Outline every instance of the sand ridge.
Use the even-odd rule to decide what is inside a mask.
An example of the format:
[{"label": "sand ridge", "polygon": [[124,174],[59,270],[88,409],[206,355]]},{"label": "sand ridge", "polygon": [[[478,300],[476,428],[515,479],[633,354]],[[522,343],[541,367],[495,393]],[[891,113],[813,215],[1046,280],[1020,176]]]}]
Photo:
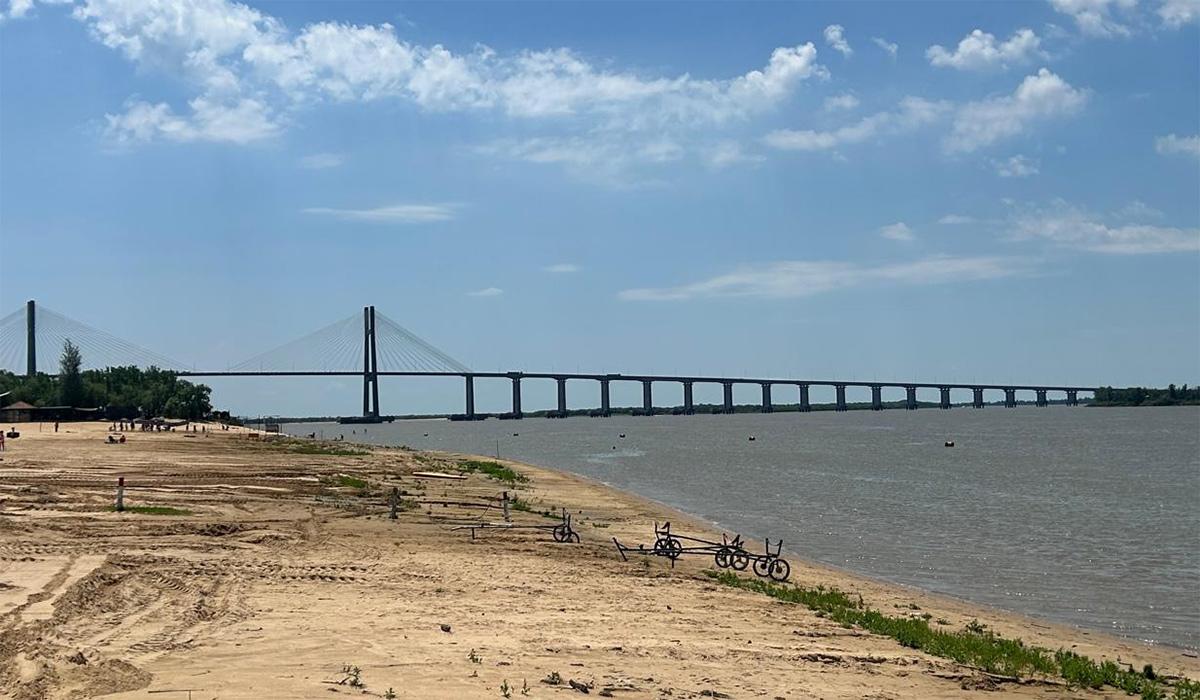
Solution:
[{"label": "sand ridge", "polygon": [[[654,503],[560,472],[505,461],[531,480],[515,489],[476,473],[463,482],[414,477],[412,472],[453,470],[455,456],[375,447],[365,454],[305,454],[240,430],[197,433],[130,433],[124,446],[104,443],[109,424],[65,424],[55,433],[27,424],[0,458],[0,697],[15,698],[326,698],[342,696],[463,698],[578,696],[572,682],[596,695],[631,698],[857,698],[960,697],[989,689],[1004,695],[1101,697],[1107,693],[1072,691],[1055,682],[1012,683],[903,647],[887,638],[841,627],[805,609],[716,584],[699,573],[712,562],[689,558],[673,568],[660,558],[621,561],[610,541],[650,542],[653,522],[671,519],[679,531],[706,533],[712,528]],[[959,626],[974,618],[1027,641],[1200,678],[1200,663],[1182,653],[1049,624],[815,566],[791,554],[794,583],[837,585],[891,614],[929,614]],[[474,540],[456,524],[500,517],[499,511],[420,502],[494,503],[504,489],[516,493],[536,510],[567,508],[583,542],[558,545],[542,530],[484,531]],[[127,478],[127,503],[185,509],[189,515],[114,513],[111,508],[117,476]],[[386,518],[391,488],[403,491],[406,506],[395,521]],[[553,524],[538,513],[514,512],[515,523]]]}]

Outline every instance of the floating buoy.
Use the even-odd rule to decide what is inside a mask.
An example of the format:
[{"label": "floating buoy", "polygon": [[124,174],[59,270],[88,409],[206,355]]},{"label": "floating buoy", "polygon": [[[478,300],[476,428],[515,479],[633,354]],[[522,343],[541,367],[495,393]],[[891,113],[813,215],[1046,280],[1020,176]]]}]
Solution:
[{"label": "floating buoy", "polygon": [[626,437],[625,433],[622,433],[618,435],[620,439],[625,439]]},{"label": "floating buoy", "polygon": [[429,433],[424,433],[423,435],[424,437],[428,437],[429,435]]},{"label": "floating buoy", "polygon": [[749,441],[754,441],[756,440],[756,436],[751,435],[748,438]]},{"label": "floating buoy", "polygon": [[519,433],[515,433],[515,432],[511,435],[514,437],[519,436]]},{"label": "floating buoy", "polygon": [[955,446],[955,442],[953,441],[945,441],[944,446],[947,447],[953,447]]}]

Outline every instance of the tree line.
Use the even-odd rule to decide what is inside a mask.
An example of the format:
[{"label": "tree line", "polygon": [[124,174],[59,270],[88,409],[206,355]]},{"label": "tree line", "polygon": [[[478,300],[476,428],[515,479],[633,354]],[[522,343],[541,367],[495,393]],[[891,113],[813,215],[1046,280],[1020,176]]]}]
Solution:
[{"label": "tree line", "polygon": [[31,377],[21,376],[0,369],[0,394],[12,391],[0,404],[6,405],[18,401],[42,406],[103,407],[107,418],[161,417],[198,420],[212,414],[211,387],[179,379],[172,371],[151,367],[144,370],[135,366],[111,367],[101,370],[82,370],[83,358],[77,346],[67,340],[64,344],[57,378],[40,373]]},{"label": "tree line", "polygon": [[1095,398],[1090,404],[1098,406],[1159,406],[1182,405],[1200,405],[1200,387],[1190,387],[1186,383],[1178,387],[1172,383],[1165,389],[1138,387],[1121,388],[1105,387],[1098,388],[1095,392]]}]

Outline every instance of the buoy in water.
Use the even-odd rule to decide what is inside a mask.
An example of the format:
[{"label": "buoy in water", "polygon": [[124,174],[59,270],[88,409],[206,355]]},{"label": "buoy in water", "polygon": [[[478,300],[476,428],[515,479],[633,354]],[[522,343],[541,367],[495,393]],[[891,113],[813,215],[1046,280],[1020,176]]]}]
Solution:
[{"label": "buoy in water", "polygon": [[520,433],[515,433],[515,432],[511,435],[515,437],[520,435],[518,434]]},{"label": "buoy in water", "polygon": [[623,433],[619,434],[619,436],[620,439],[625,439],[626,437],[627,436]]},{"label": "buoy in water", "polygon": [[423,435],[424,437],[428,437],[429,435],[429,433],[424,433]]},{"label": "buoy in water", "polygon": [[756,436],[751,435],[748,438],[749,441],[754,441],[756,440]]},{"label": "buoy in water", "polygon": [[944,446],[947,447],[953,447],[955,446],[955,442],[953,441],[945,441]]}]

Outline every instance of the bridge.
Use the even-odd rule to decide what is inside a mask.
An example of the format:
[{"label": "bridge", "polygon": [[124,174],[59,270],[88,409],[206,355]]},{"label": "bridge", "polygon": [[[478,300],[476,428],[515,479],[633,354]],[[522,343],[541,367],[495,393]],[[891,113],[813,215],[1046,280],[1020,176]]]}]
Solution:
[{"label": "bridge", "polygon": [[974,409],[985,407],[985,391],[1003,391],[1003,405],[1014,408],[1018,403],[1017,392],[1032,393],[1035,405],[1048,406],[1050,392],[1064,395],[1066,405],[1078,405],[1080,392],[1094,392],[1095,387],[1022,384],[898,381],[849,381],[837,379],[507,371],[503,372],[474,371],[367,305],[362,311],[222,370],[197,370],[38,305],[32,300],[0,320],[0,367],[17,373],[23,363],[25,375],[53,374],[53,364],[44,353],[39,361],[38,348],[60,348],[67,339],[82,349],[89,368],[135,365],[168,369],[183,377],[282,377],[353,376],[362,378],[364,420],[380,420],[379,377],[456,377],[464,380],[464,411],[455,418],[475,421],[490,416],[475,409],[475,382],[479,379],[504,379],[511,382],[511,410],[498,417],[520,419],[525,415],[522,406],[522,381],[547,379],[557,383],[557,409],[548,413],[552,417],[567,416],[567,382],[598,382],[601,405],[590,413],[604,417],[612,413],[610,389],[613,382],[632,382],[641,385],[642,401],[640,416],[663,412],[654,405],[654,385],[677,384],[683,387],[683,414],[695,413],[694,388],[697,384],[721,385],[724,399],[718,413],[734,413],[734,385],[754,385],[761,389],[760,411],[768,414],[774,410],[777,389],[788,387],[796,392],[799,412],[811,411],[810,387],[832,387],[835,394],[835,411],[849,410],[845,392],[849,387],[870,388],[872,410],[884,410],[883,389],[904,389],[906,410],[919,408],[918,390],[937,390],[940,409],[952,408],[951,390],[970,390]]}]

